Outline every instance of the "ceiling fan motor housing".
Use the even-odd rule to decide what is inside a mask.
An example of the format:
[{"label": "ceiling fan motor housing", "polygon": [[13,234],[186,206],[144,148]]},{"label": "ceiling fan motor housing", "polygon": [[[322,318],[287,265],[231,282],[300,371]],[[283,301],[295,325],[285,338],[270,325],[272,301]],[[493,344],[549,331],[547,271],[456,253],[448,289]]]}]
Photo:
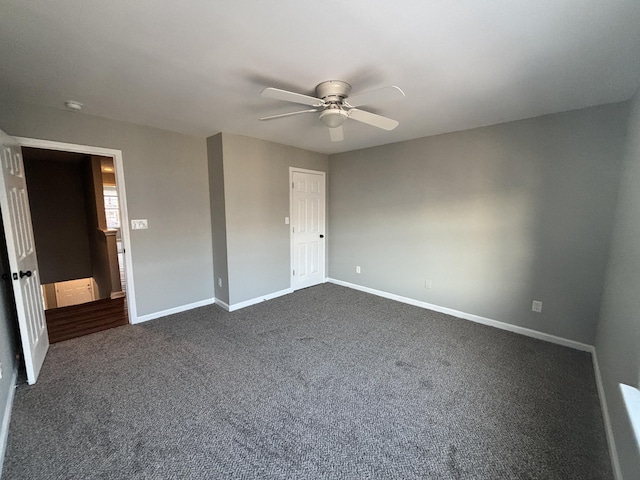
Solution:
[{"label": "ceiling fan motor housing", "polygon": [[343,81],[335,80],[332,80],[323,82],[316,86],[316,96],[321,99],[329,105],[321,112],[319,117],[323,124],[330,128],[336,128],[341,126],[348,117],[348,113],[342,108],[344,99],[349,95],[351,89],[351,85]]},{"label": "ceiling fan motor housing", "polygon": [[342,103],[343,100],[348,97],[351,90],[351,85],[346,82],[337,80],[331,80],[320,83],[316,87],[316,96],[328,103]]}]

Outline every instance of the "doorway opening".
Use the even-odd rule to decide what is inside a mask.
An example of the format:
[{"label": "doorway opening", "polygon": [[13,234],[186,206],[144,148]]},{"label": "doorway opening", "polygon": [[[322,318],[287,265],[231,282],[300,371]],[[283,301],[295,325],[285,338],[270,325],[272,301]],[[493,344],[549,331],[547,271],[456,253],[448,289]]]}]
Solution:
[{"label": "doorway opening", "polygon": [[131,293],[130,259],[126,247],[128,243],[127,217],[120,151],[28,139],[18,139],[22,147],[35,241],[41,275],[44,308],[51,343],[130,323],[134,318],[135,310],[127,298],[127,290]]}]

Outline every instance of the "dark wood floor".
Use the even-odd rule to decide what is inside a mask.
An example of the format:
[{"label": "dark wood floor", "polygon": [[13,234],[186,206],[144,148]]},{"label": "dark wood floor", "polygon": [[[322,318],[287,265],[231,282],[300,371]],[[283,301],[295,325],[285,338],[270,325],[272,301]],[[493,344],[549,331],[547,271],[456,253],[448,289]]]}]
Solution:
[{"label": "dark wood floor", "polygon": [[54,343],[116,327],[129,324],[125,298],[99,300],[83,304],[45,310],[50,343]]}]

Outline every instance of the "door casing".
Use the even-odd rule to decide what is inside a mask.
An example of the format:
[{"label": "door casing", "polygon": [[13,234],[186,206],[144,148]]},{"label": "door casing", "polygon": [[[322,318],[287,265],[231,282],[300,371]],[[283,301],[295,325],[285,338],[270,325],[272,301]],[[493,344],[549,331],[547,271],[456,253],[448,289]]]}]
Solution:
[{"label": "door casing", "polygon": [[293,214],[294,212],[293,197],[294,192],[293,187],[293,178],[294,172],[321,175],[324,180],[324,190],[323,194],[324,202],[323,215],[324,233],[324,240],[323,244],[324,252],[323,275],[322,282],[326,282],[327,252],[327,204],[326,193],[327,187],[326,176],[326,172],[295,167],[289,167],[289,194],[290,200],[289,217],[291,221],[289,226],[290,238],[290,266],[289,270],[290,276],[290,287],[293,291],[295,281],[293,272],[294,260],[294,249]]},{"label": "door casing", "polygon": [[135,289],[131,254],[129,220],[127,206],[122,151],[115,149],[51,141],[22,137],[14,137],[22,147],[28,147],[94,155],[109,157],[113,157],[116,179],[116,185],[119,201],[121,220],[121,233],[124,251],[125,272],[127,285],[127,295],[128,299],[127,303],[129,320],[131,324],[137,323],[137,311],[135,301]]}]

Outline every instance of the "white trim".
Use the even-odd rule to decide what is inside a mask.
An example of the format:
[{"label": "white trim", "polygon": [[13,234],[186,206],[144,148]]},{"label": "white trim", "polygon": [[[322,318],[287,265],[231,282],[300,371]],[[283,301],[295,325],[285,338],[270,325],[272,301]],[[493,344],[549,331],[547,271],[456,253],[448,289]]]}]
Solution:
[{"label": "white trim", "polygon": [[382,297],[434,311],[451,315],[456,317],[519,334],[572,348],[578,350],[590,352],[594,351],[594,346],[523,327],[514,325],[480,316],[444,307],[386,292],[331,278],[327,278],[328,282],[354,289]]},{"label": "white trim", "polygon": [[636,439],[636,447],[640,452],[640,390],[632,386],[624,384],[619,384],[623,400],[626,408],[630,423]]},{"label": "white trim", "polygon": [[29,138],[21,137],[14,137],[21,146],[28,147],[62,151],[112,157],[114,161],[116,180],[116,184],[119,200],[121,219],[121,232],[124,250],[125,270],[127,289],[127,303],[130,324],[138,323],[133,270],[132,267],[132,252],[129,228],[129,218],[128,214],[122,151],[120,150],[91,146],[74,144]]},{"label": "white trim", "polygon": [[614,436],[611,424],[603,383],[595,348],[592,352],[592,357],[596,383],[605,429],[609,450],[610,458],[612,465],[615,480],[623,480]]},{"label": "white trim", "polygon": [[[324,256],[323,274],[326,278],[327,266],[327,231],[328,227],[327,222],[327,176],[325,171],[313,170],[290,166],[289,169],[289,185],[292,185],[289,189],[289,213],[290,223],[289,227],[290,239],[290,264],[289,268],[290,278],[290,288],[293,292],[294,280],[293,270],[294,260],[294,245],[292,225],[293,225],[293,174],[295,172],[319,175],[323,176],[324,193],[323,191],[324,203],[324,207],[323,211],[324,215]],[[307,285],[299,288],[307,288],[315,285]],[[322,281],[317,284],[323,283]]]},{"label": "white trim", "polygon": [[292,171],[296,171],[301,173],[316,174],[320,174],[326,177],[326,172],[321,170],[315,170],[302,168],[300,167],[291,166],[289,167],[290,173],[290,181],[291,179],[291,173]]},{"label": "white trim", "polygon": [[215,298],[210,298],[204,300],[168,309],[137,317],[135,323],[134,321],[130,322],[133,324],[137,324],[156,319],[162,317],[190,310],[204,306],[210,305],[215,303]]},{"label": "white trim", "polygon": [[[274,299],[278,297],[293,293],[293,289],[290,288],[275,292],[245,301],[238,303],[230,305],[226,305],[224,308],[231,312],[244,308],[266,301]],[[222,305],[224,302],[217,302]]]},{"label": "white trim", "polygon": [[18,369],[18,364],[16,360],[11,378],[9,394],[7,398],[7,402],[3,413],[2,422],[0,429],[0,479],[2,476],[3,465],[7,444],[12,410],[15,394]]},{"label": "white trim", "polygon": [[221,300],[216,298],[215,300],[215,304],[219,305],[228,312],[230,311],[230,307],[229,304]]}]

